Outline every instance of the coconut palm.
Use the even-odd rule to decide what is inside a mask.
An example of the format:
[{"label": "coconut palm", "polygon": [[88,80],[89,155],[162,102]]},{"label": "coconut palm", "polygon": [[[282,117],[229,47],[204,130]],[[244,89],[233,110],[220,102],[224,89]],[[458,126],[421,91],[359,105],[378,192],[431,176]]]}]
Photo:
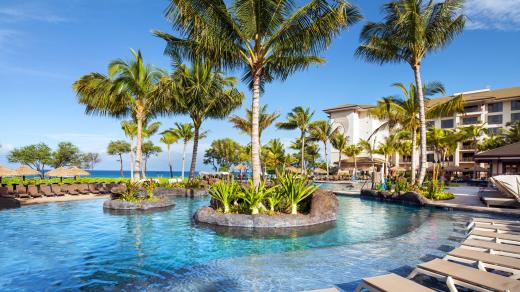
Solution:
[{"label": "coconut palm", "polygon": [[397,152],[398,148],[399,137],[397,133],[392,133],[386,137],[385,138],[382,142],[380,142],[374,152],[375,153],[380,154],[384,156],[384,174],[386,178],[388,175],[389,161],[388,161],[391,156]]},{"label": "coconut palm", "polygon": [[265,149],[264,154],[265,152],[265,158],[264,162],[267,168],[271,170],[279,171],[283,171],[285,160],[285,151],[283,143],[278,139],[271,139],[263,148]]},{"label": "coconut palm", "polygon": [[488,132],[483,140],[479,142],[478,146],[478,150],[481,151],[485,151],[497,148],[502,146],[505,145],[506,141],[504,137],[504,136],[491,133]]},{"label": "coconut palm", "polygon": [[334,38],[341,31],[362,18],[356,8],[342,0],[330,1],[312,1],[301,7],[297,6],[294,0],[264,0],[260,2],[235,0],[230,3],[220,0],[171,0],[165,14],[182,36],[177,37],[161,32],[154,33],[168,42],[167,52],[176,56],[194,59],[202,55],[206,58],[219,61],[220,65],[229,68],[242,68],[245,72],[244,80],[248,81],[252,90],[252,133],[251,137],[253,182],[256,187],[260,184],[261,165],[260,160],[259,120],[260,114],[260,94],[264,84],[275,79],[284,80],[297,71],[303,70],[314,64],[322,64],[325,60],[317,55],[328,48]]},{"label": "coconut palm", "polygon": [[230,113],[241,105],[244,97],[243,93],[239,92],[235,87],[237,80],[232,77],[227,77],[221,72],[215,69],[213,65],[209,62],[194,62],[191,68],[185,65],[179,65],[176,69],[172,76],[162,79],[159,86],[159,94],[167,99],[169,104],[168,111],[174,114],[186,114],[190,116],[194,128],[192,157],[189,177],[192,181],[194,177],[201,126],[204,121],[208,119],[225,119]]},{"label": "coconut palm", "polygon": [[[417,162],[416,158],[417,132],[421,123],[419,118],[420,114],[419,97],[417,88],[412,82],[408,88],[402,83],[396,83],[392,85],[400,90],[404,98],[388,97],[381,99],[377,104],[376,108],[370,111],[371,114],[381,119],[386,120],[374,133],[385,127],[391,128],[398,127],[411,133],[411,164],[412,166],[411,179],[413,185],[416,180],[416,174]],[[434,104],[426,110],[426,117],[430,119],[452,115],[455,113],[463,112],[464,108],[462,94],[443,102]],[[422,91],[426,99],[438,93],[445,94],[445,87],[439,82],[433,82],[429,83],[424,83]]]},{"label": "coconut palm", "polygon": [[78,101],[86,106],[86,113],[113,116],[118,118],[120,117],[131,116],[137,121],[137,127],[136,136],[137,140],[134,170],[138,174],[141,168],[142,156],[143,130],[143,121],[160,113],[165,113],[165,106],[161,103],[162,99],[158,97],[155,93],[158,81],[165,75],[165,72],[150,65],[145,65],[140,51],[136,52],[132,50],[133,59],[126,61],[120,59],[112,61],[109,65],[108,70],[108,75],[104,75],[100,73],[91,73],[83,76],[73,84],[73,88],[78,97]]},{"label": "coconut palm", "polygon": [[513,143],[520,142],[520,121],[515,121],[517,122],[509,123],[507,124],[508,128],[504,129],[502,133],[502,134],[507,142],[508,143]]},{"label": "coconut palm", "polygon": [[359,145],[355,144],[350,144],[352,145],[347,145],[342,151],[342,153],[349,157],[352,157],[354,161],[354,168],[353,175],[356,176],[357,172],[357,156],[362,152],[363,148]]},{"label": "coconut palm", "polygon": [[334,148],[338,150],[338,173],[341,169],[341,166],[342,154],[348,145],[348,137],[343,134],[344,133],[337,132],[332,136],[331,140],[331,144]]},{"label": "coconut palm", "polygon": [[323,120],[319,120],[312,123],[309,130],[310,136],[311,141],[318,141],[322,142],[324,146],[324,150],[326,167],[327,174],[326,175],[328,181],[329,171],[328,148],[328,144],[334,136],[338,134],[340,129],[339,127],[335,127],[331,122]]},{"label": "coconut palm", "polygon": [[[479,125],[472,125],[460,128],[461,133],[464,138],[464,139],[469,140],[471,141],[473,149],[474,149],[474,154],[477,154],[478,150],[478,142],[479,138],[485,134],[486,130],[483,124]],[[473,177],[476,178],[476,172],[477,163],[474,163],[473,173]]]},{"label": "coconut palm", "polygon": [[310,108],[304,108],[299,106],[292,109],[292,111],[288,113],[286,122],[279,122],[275,125],[281,129],[286,129],[290,130],[295,129],[299,129],[300,133],[299,142],[301,143],[300,147],[301,163],[301,174],[305,174],[305,139],[311,125],[311,121],[315,111],[311,111]]},{"label": "coconut palm", "polygon": [[[233,125],[236,128],[249,135],[251,135],[252,131],[252,110],[246,108],[246,116],[245,118],[235,115],[232,116],[229,120]],[[261,144],[262,132],[272,124],[279,116],[279,114],[275,112],[273,113],[267,113],[267,105],[263,105],[260,109],[259,116],[259,139]]]},{"label": "coconut palm", "polygon": [[363,43],[356,49],[356,55],[362,57],[370,62],[382,63],[407,62],[413,70],[418,95],[420,140],[420,170],[418,184],[422,185],[426,172],[426,115],[423,88],[421,77],[421,63],[427,55],[444,47],[457,35],[462,32],[465,24],[465,17],[460,13],[464,0],[427,1],[419,0],[397,0],[383,5],[384,21],[379,23],[369,22],[363,27],[360,38]]},{"label": "coconut palm", "polygon": [[176,134],[171,132],[172,131],[163,131],[161,139],[160,137],[160,142],[161,142],[167,146],[168,162],[170,174],[170,177],[173,178],[173,169],[171,155],[171,145],[176,143],[179,139],[179,138]]},{"label": "coconut palm", "polygon": [[[170,133],[183,141],[183,151],[182,156],[181,173],[181,177],[184,181],[185,164],[186,152],[188,143],[194,138],[193,124],[187,123],[180,123],[176,122],[174,128],[171,128],[165,131]],[[205,132],[199,134],[199,139],[206,136]]]},{"label": "coconut palm", "polygon": [[374,154],[376,154],[376,149],[375,144],[376,140],[374,137],[372,142],[370,139],[360,139],[358,143],[359,147],[363,150],[365,151],[369,154],[371,162],[371,170],[372,168],[371,177],[371,181],[372,185],[371,188],[374,189],[375,185],[375,169]]}]

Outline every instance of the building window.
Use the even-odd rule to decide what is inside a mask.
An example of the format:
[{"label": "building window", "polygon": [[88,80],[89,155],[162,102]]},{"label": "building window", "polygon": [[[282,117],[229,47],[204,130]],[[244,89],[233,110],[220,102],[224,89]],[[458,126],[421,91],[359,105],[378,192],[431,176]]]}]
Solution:
[{"label": "building window", "polygon": [[472,153],[463,153],[462,157],[462,161],[468,162],[470,161],[474,161],[474,154]]},{"label": "building window", "polygon": [[461,146],[461,149],[464,150],[474,150],[473,143],[472,141],[464,141]]},{"label": "building window", "polygon": [[453,128],[454,126],[454,121],[453,119],[449,119],[447,120],[441,120],[441,128]]},{"label": "building window", "polygon": [[403,156],[402,158],[402,162],[411,162],[411,156]]},{"label": "building window", "polygon": [[462,124],[465,125],[469,125],[476,124],[480,123],[479,118],[478,116],[473,116],[475,117],[471,117],[463,118],[462,120]]},{"label": "building window", "polygon": [[502,124],[503,120],[502,122],[502,115],[489,115],[487,121],[488,119],[488,124]]},{"label": "building window", "polygon": [[520,121],[520,113],[512,113],[511,116],[511,122],[513,122]]},{"label": "building window", "polygon": [[468,113],[472,112],[476,112],[480,111],[480,106],[478,105],[474,105],[470,106],[465,106],[464,108],[464,112]]},{"label": "building window", "polygon": [[435,127],[435,121],[426,121],[426,126],[427,128],[431,128]]},{"label": "building window", "polygon": [[498,135],[500,133],[500,129],[502,128],[498,127],[494,127],[492,128],[487,128],[487,133],[490,135]]},{"label": "building window", "polygon": [[520,110],[520,100],[514,100],[512,101],[511,102],[511,110]]},{"label": "building window", "polygon": [[488,108],[488,112],[492,113],[497,112],[502,112],[503,110],[503,103],[501,102],[497,102],[499,103],[491,103],[487,105]]},{"label": "building window", "polygon": [[434,162],[434,154],[427,154],[427,161],[430,162]]}]

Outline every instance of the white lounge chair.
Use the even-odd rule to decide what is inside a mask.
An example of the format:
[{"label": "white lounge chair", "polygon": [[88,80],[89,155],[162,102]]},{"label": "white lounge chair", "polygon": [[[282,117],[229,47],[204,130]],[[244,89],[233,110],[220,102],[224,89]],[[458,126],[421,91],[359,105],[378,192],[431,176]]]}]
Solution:
[{"label": "white lounge chair", "polygon": [[461,248],[456,248],[447,254],[444,259],[468,264],[476,264],[478,268],[483,271],[487,271],[487,269],[491,269],[508,273],[511,273],[510,278],[516,279],[520,278],[520,259],[477,251]]},{"label": "white lounge chair", "polygon": [[433,292],[434,290],[430,289],[415,282],[406,278],[404,278],[395,274],[389,274],[367,278],[364,278],[360,284],[356,288],[355,292],[359,292],[364,290],[374,292]]},{"label": "white lounge chair", "polygon": [[520,226],[520,221],[508,220],[503,220],[487,218],[480,218],[474,217],[471,221],[466,228],[468,230],[472,229],[476,223],[479,223],[483,225],[498,226]]},{"label": "white lounge chair", "polygon": [[469,239],[462,242],[461,248],[464,248],[479,251],[487,252],[491,254],[503,255],[516,258],[520,258],[520,246],[516,245],[503,244],[491,242],[480,240],[475,240]]},{"label": "white lounge chair", "polygon": [[482,240],[493,241],[497,243],[503,243],[516,245],[520,245],[520,235],[494,232],[477,230],[472,230],[470,234],[468,235],[467,239],[477,239]]},{"label": "white lounge chair", "polygon": [[473,230],[489,231],[493,232],[504,233],[520,233],[520,226],[510,225],[494,225],[477,222],[473,224]]},{"label": "white lounge chair", "polygon": [[408,277],[410,279],[414,278],[417,274],[422,274],[433,277],[445,282],[451,292],[457,292],[458,290],[457,286],[462,287],[476,291],[520,291],[520,281],[515,280],[510,278],[476,269],[466,266],[439,259],[436,259],[429,262],[419,264]]}]

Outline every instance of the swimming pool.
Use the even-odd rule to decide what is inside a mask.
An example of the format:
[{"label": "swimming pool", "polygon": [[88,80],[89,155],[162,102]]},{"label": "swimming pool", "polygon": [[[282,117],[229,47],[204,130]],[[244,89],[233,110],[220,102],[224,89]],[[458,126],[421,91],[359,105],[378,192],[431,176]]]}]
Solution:
[{"label": "swimming pool", "polygon": [[467,219],[468,214],[441,211],[368,201],[355,198],[341,197],[337,223],[299,231],[289,231],[274,236],[256,232],[242,233],[232,229],[217,229],[195,225],[190,218],[197,208],[208,204],[208,198],[192,199],[174,197],[177,207],[163,212],[134,215],[116,215],[102,211],[103,200],[47,204],[0,211],[0,221],[3,225],[0,231],[0,290],[97,290],[101,288],[119,290],[182,290],[197,291],[204,290],[285,291],[311,289],[335,285],[348,290],[361,278],[417,264],[424,255],[442,255],[441,245],[455,246],[456,242],[450,241],[450,236],[457,236],[454,226]]}]

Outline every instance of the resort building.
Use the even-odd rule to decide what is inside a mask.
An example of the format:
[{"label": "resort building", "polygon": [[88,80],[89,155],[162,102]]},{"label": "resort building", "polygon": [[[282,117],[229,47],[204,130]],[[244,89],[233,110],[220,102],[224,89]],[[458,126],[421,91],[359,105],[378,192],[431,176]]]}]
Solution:
[{"label": "resort building", "polygon": [[[487,89],[457,93],[450,96],[435,98],[428,101],[426,106],[431,106],[448,100],[456,95],[462,95],[464,102],[464,113],[432,120],[427,120],[427,127],[434,127],[446,129],[451,129],[473,125],[483,125],[491,133],[496,133],[510,122],[520,121],[520,86],[493,90]],[[349,143],[356,144],[362,139],[368,139],[383,122],[371,116],[368,112],[374,105],[364,105],[346,104],[323,110],[328,115],[332,123],[340,125],[344,130],[345,135],[349,138]],[[470,141],[460,143],[454,156],[448,159],[454,165],[466,170],[467,174],[471,174],[474,164],[476,151]],[[409,168],[411,159],[407,157],[394,156],[391,162],[392,166]],[[388,129],[383,129],[374,135],[376,145],[388,135]],[[335,148],[331,150],[331,162],[336,163],[339,153]],[[427,152],[427,161],[432,162],[437,159],[432,151]],[[479,162],[480,166],[488,168],[487,163]],[[361,157],[369,157],[366,152]],[[342,164],[342,168],[349,166]]]}]

